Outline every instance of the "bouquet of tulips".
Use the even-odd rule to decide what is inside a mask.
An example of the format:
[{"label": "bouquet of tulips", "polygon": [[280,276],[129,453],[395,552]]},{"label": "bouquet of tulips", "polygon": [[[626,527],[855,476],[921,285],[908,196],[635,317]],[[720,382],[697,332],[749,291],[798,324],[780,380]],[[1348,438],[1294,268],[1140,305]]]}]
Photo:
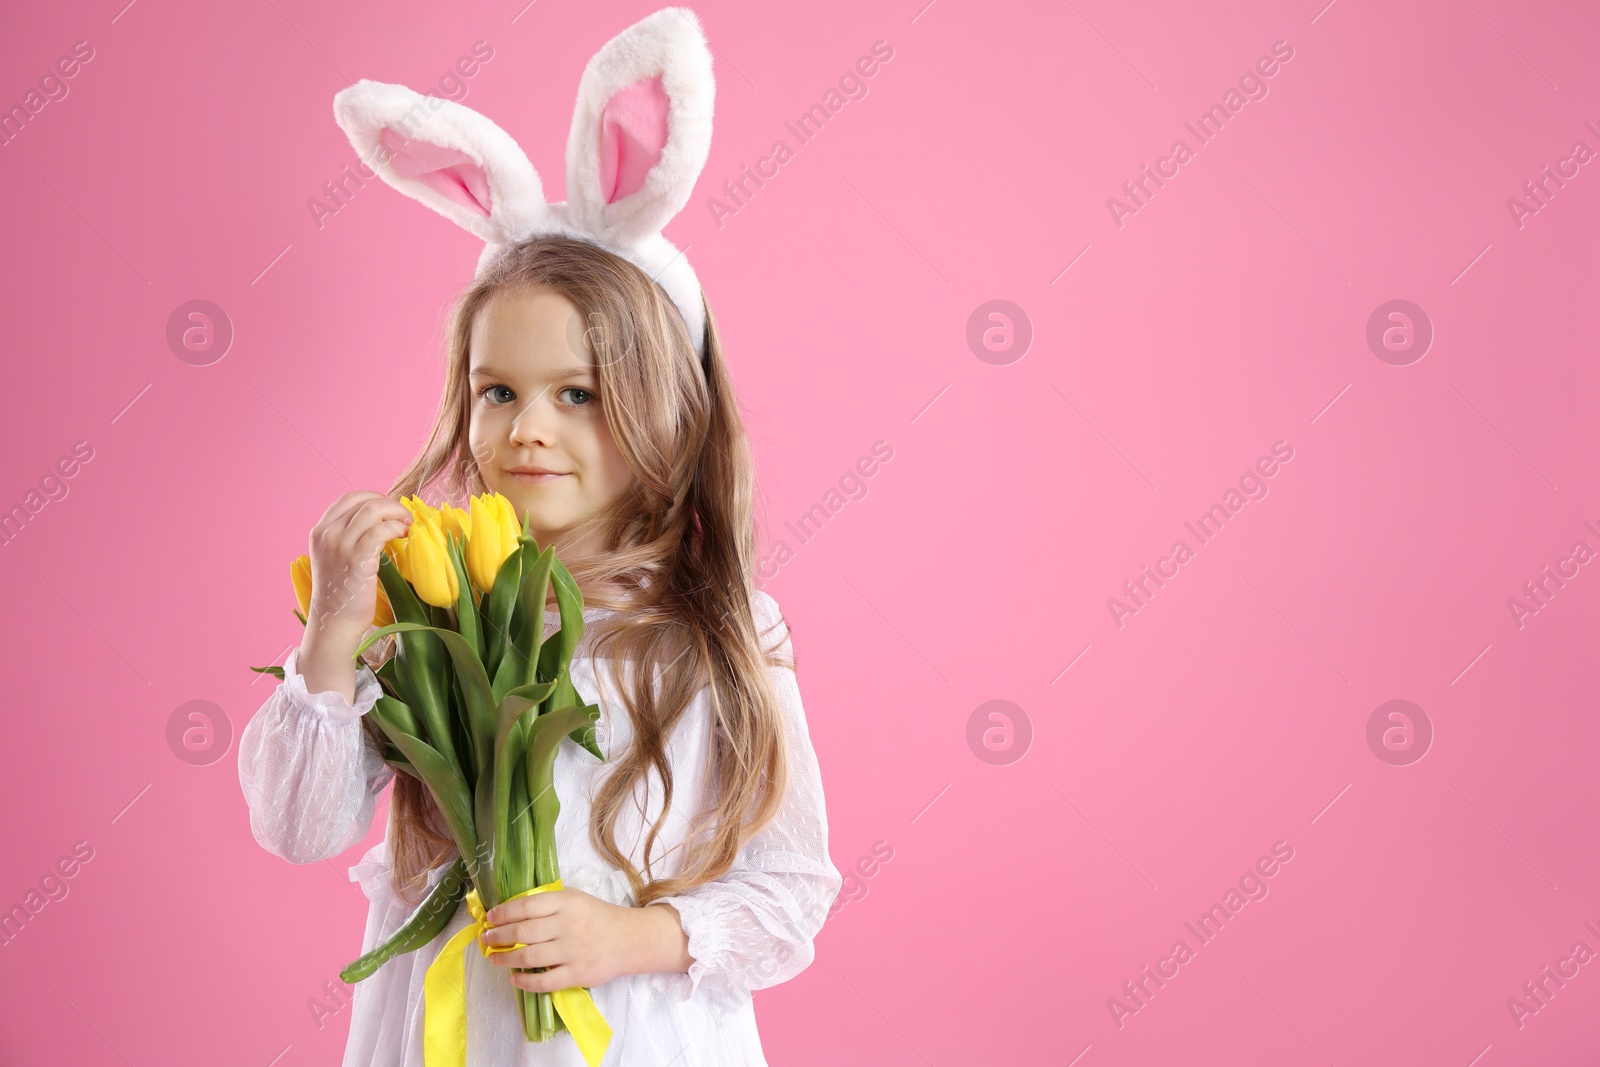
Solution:
[{"label": "bouquet of tulips", "polygon": [[[468,509],[430,506],[414,496],[402,500],[414,517],[405,537],[387,542],[379,558],[379,596],[373,624],[357,655],[392,633],[395,651],[375,672],[384,689],[370,713],[387,740],[384,759],[396,769],[425,783],[443,814],[461,854],[409,920],[384,944],[344,968],[341,979],[359,982],[390,958],[428,944],[447,924],[465,895],[475,921],[453,939],[428,971],[427,1042],[465,1041],[461,953],[468,939],[477,937],[485,910],[513,897],[560,887],[554,834],[559,805],[552,783],[554,758],[564,736],[603,759],[593,734],[599,708],[581,699],[569,676],[571,659],[583,629],[581,591],[551,548],[541,550],[506,498],[497,493],[471,497]],[[526,1039],[544,1041],[561,1029],[569,1029],[592,1064],[603,1051],[610,1032],[584,990],[537,993],[516,989]],[[304,624],[310,596],[309,558],[301,555],[290,568]],[[561,626],[549,642],[544,637],[545,606],[553,584]],[[282,677],[282,667],[253,668]]]}]

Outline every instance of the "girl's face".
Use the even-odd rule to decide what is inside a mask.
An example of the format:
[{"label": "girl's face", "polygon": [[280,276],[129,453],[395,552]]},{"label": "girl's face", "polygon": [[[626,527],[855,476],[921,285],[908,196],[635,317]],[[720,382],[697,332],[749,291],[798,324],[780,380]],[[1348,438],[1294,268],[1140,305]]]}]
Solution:
[{"label": "girl's face", "polygon": [[[486,487],[509,498],[520,518],[527,514],[531,533],[542,547],[584,518],[596,513],[626,493],[635,478],[612,438],[578,309],[566,296],[544,288],[495,294],[479,311],[471,330],[469,380],[471,399],[469,442]],[[563,557],[576,558],[601,550],[602,545],[578,542],[562,548]]]}]

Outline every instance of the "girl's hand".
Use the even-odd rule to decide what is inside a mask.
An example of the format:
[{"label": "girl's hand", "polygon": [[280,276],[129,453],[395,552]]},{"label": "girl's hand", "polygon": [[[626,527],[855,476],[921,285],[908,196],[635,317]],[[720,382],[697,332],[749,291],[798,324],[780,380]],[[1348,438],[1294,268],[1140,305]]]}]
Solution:
[{"label": "girl's hand", "polygon": [[374,491],[356,491],[342,495],[328,509],[309,535],[312,590],[297,666],[310,693],[339,692],[349,702],[355,701],[356,667],[352,661],[376,610],[378,555],[385,541],[402,536],[412,522],[409,508]]},{"label": "girl's hand", "polygon": [[348,643],[350,656],[372,622],[377,600],[378,557],[386,541],[404,536],[413,518],[408,508],[385,495],[372,491],[352,491],[341,496],[330,506],[309,534],[312,586],[306,631],[316,642],[341,648]]},{"label": "girl's hand", "polygon": [[497,966],[514,968],[549,967],[542,973],[509,973],[512,985],[535,992],[549,992],[574,987],[595,987],[622,975],[659,972],[686,972],[692,961],[677,911],[668,904],[638,908],[613,905],[578,889],[564,889],[518,898],[489,910],[486,920],[496,925],[482,934],[483,943],[494,947],[522,943],[527,947],[488,956]]}]

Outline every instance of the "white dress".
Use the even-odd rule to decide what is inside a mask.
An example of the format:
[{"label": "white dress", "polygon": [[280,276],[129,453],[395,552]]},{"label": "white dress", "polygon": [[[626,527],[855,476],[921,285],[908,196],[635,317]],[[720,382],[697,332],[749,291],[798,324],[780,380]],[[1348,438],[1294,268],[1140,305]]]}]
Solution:
[{"label": "white dress", "polygon": [[[687,973],[622,976],[590,990],[613,1032],[604,1067],[764,1065],[750,992],[790,979],[813,960],[813,942],[842,883],[829,857],[822,787],[793,669],[770,667],[787,726],[789,786],[779,815],[747,844],[726,876],[669,899],[680,915],[694,962]],[[337,692],[310,694],[296,669],[297,649],[285,660],[285,677],[245,728],[239,743],[239,772],[253,834],[265,850],[300,865],[335,857],[361,840],[370,828],[376,797],[394,776],[358,721],[382,692],[370,668],[360,667],[354,705]],[[353,987],[353,1009],[343,1067],[423,1067],[423,975],[449,938],[471,922],[464,901],[433,943],[396,957]],[[565,1032],[542,1044],[525,1040],[508,974],[470,945],[465,952],[469,1067],[583,1066],[583,1059]],[[572,743],[561,744],[553,778],[561,804],[556,833],[563,883],[617,905],[635,904],[624,875],[595,852],[588,833],[592,797],[611,767]],[[676,795],[655,854],[682,841],[689,820],[704,799],[709,721],[707,691],[700,690],[668,743]],[[348,872],[371,900],[361,954],[384,942],[412,913],[392,892],[389,835]],[[587,631],[573,658],[572,678],[581,695],[602,707],[596,735],[607,754],[622,752],[632,733],[624,705],[615,692],[607,663],[597,672]],[[762,644],[792,658],[788,629],[772,596],[757,589],[752,604]],[[634,804],[619,817],[617,842],[636,842],[630,858],[638,865],[644,820]],[[651,820],[661,810],[661,784],[653,776],[647,806]],[[586,625],[613,612],[586,607]],[[655,869],[674,873],[681,849]],[[430,889],[444,875],[448,861],[429,873]],[[559,615],[549,612],[545,632],[558,628]]]}]

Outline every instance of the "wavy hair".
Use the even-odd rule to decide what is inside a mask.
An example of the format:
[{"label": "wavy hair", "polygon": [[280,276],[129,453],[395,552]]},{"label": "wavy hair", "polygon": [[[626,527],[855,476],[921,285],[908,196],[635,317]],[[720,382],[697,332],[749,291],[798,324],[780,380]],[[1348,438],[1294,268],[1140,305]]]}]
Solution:
[{"label": "wavy hair", "polygon": [[[566,295],[581,317],[570,337],[592,356],[602,406],[614,441],[635,476],[631,486],[613,505],[554,540],[556,552],[597,530],[608,550],[567,564],[589,605],[618,611],[594,624],[593,657],[607,658],[634,731],[626,752],[607,752],[610,767],[596,795],[589,830],[597,852],[624,872],[641,907],[726,874],[744,843],[777,813],[787,785],[783,722],[768,666],[794,666],[764,647],[753,616],[753,574],[756,556],[755,485],[748,443],[713,318],[707,306],[703,365],[680,315],[662,289],[634,264],[588,242],[550,235],[508,247],[458,299],[449,318],[444,389],[431,435],[408,469],[393,482],[390,496],[438,493],[458,506],[487,489],[469,443],[472,394],[468,384],[472,324],[491,298],[542,288]],[[389,815],[395,892],[413,907],[420,901],[428,872],[457,852],[427,787],[407,774],[396,774]],[[691,821],[675,873],[661,876],[669,850],[654,854],[675,790],[666,747],[676,725],[700,690],[707,689],[712,724],[706,769],[713,796]],[[642,871],[630,858],[631,845],[616,839],[619,813],[659,787],[663,795],[661,814],[645,831]],[[622,682],[626,662],[650,663],[662,669],[636,671],[631,687]],[[375,741],[382,742],[374,723],[363,722]]]}]

